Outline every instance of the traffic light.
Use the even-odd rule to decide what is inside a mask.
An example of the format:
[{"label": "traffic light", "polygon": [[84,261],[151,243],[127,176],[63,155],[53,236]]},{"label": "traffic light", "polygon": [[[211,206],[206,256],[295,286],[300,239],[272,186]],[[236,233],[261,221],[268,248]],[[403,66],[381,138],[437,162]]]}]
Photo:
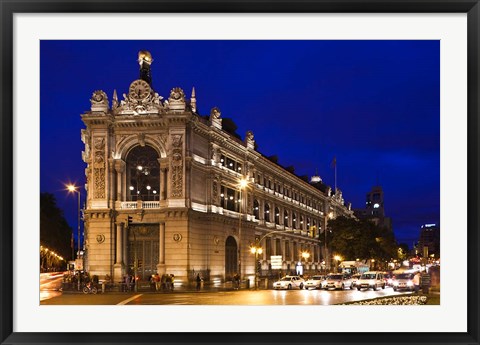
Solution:
[{"label": "traffic light", "polygon": [[137,267],[140,268],[142,268],[143,264],[143,260],[141,259],[136,260],[138,261]]},{"label": "traffic light", "polygon": [[133,217],[132,216],[128,216],[128,226],[130,226],[131,225],[133,221]]}]

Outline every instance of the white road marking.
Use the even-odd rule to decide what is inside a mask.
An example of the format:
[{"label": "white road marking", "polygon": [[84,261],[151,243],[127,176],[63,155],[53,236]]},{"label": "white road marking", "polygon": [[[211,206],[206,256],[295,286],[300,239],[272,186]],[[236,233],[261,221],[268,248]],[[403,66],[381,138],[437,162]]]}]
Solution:
[{"label": "white road marking", "polygon": [[138,298],[144,294],[138,294],[119,303],[116,305],[123,305],[127,304],[132,301]]}]

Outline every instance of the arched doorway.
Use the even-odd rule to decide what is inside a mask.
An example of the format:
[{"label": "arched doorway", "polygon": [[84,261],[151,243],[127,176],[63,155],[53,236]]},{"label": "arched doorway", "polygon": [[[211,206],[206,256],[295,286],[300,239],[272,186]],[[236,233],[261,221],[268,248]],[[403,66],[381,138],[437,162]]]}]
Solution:
[{"label": "arched doorway", "polygon": [[231,280],[233,276],[237,273],[238,268],[237,247],[237,243],[235,239],[231,236],[229,236],[226,241],[225,248],[225,280]]}]

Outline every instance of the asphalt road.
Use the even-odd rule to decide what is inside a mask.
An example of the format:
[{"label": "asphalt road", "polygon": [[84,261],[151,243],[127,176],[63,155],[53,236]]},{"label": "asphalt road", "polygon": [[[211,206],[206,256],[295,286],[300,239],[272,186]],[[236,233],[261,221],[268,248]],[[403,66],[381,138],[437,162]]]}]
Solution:
[{"label": "asphalt road", "polygon": [[149,292],[143,293],[123,293],[113,292],[84,295],[77,293],[64,293],[41,301],[41,305],[331,305],[379,297],[411,294],[407,292],[396,292],[391,288],[376,291],[338,290],[291,290],[287,291],[267,290],[241,290],[219,291],[181,291],[154,293]]}]

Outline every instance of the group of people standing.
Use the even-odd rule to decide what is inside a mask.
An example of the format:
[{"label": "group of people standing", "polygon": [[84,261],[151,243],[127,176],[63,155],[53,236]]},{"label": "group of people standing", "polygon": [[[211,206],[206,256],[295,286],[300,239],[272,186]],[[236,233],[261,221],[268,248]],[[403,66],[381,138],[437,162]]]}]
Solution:
[{"label": "group of people standing", "polygon": [[160,274],[155,274],[150,277],[150,282],[151,290],[156,292],[163,291],[173,291],[174,289],[174,275],[172,274],[163,274],[160,278]]}]

